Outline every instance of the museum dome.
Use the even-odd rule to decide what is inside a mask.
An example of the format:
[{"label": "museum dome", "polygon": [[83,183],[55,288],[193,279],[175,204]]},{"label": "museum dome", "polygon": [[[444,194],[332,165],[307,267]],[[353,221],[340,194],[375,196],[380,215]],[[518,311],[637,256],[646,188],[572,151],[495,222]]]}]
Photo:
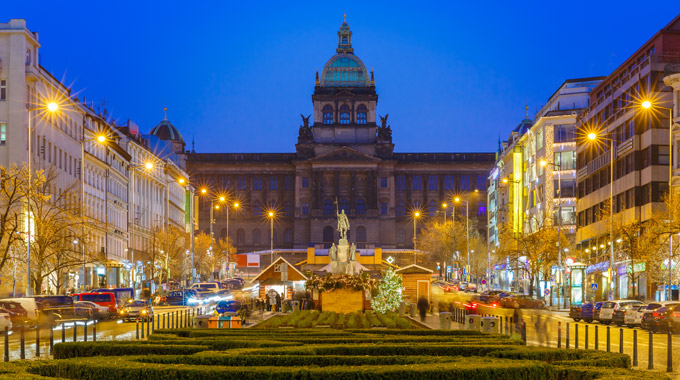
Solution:
[{"label": "museum dome", "polygon": [[363,62],[354,54],[351,42],[352,33],[348,25],[345,20],[338,31],[338,46],[335,55],[329,59],[325,65],[321,74],[320,83],[321,87],[369,87],[370,81],[369,75]]},{"label": "museum dome", "polygon": [[164,108],[165,115],[161,122],[157,125],[150,131],[150,135],[153,135],[157,137],[161,140],[166,140],[179,142],[184,143],[183,137],[177,128],[168,120],[167,115],[167,108]]}]

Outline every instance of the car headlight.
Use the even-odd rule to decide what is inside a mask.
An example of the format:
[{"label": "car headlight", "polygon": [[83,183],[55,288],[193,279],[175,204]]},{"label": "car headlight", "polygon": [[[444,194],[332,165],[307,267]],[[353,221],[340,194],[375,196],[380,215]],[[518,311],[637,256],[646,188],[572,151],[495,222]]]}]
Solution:
[{"label": "car headlight", "polygon": [[119,312],[120,314],[124,314],[127,312],[124,310],[120,310]]}]

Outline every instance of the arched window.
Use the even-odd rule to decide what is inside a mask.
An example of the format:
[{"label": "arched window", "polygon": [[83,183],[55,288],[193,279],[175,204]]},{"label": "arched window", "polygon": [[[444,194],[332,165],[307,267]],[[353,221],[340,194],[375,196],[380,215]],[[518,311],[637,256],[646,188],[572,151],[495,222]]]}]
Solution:
[{"label": "arched window", "polygon": [[255,245],[260,245],[261,243],[261,233],[259,229],[256,229],[252,231],[252,244]]},{"label": "arched window", "polygon": [[346,198],[344,198],[340,200],[340,202],[339,206],[340,210],[344,210],[346,215],[347,214],[349,213],[349,200]]},{"label": "arched window", "polygon": [[405,216],[406,212],[406,203],[403,201],[398,201],[396,207],[395,212],[397,217],[401,217]]},{"label": "arched window", "polygon": [[291,244],[293,241],[293,233],[291,229],[286,229],[284,232],[284,243],[287,244]]},{"label": "arched window", "polygon": [[330,198],[326,198],[323,202],[323,214],[326,215],[332,215],[334,210],[333,208],[334,204],[332,200]]},{"label": "arched window", "polygon": [[356,121],[357,119],[357,124],[367,124],[367,110],[366,106],[362,104],[358,106],[357,111],[357,116]]},{"label": "arched window", "polygon": [[360,249],[364,249],[366,246],[366,228],[362,226],[359,226],[356,231],[356,247]]},{"label": "arched window", "polygon": [[356,207],[357,215],[365,215],[366,213],[366,209],[367,205],[366,204],[366,200],[362,198],[361,198],[356,201]]},{"label": "arched window", "polygon": [[330,248],[334,240],[334,229],[329,226],[325,226],[323,230],[323,240],[324,248],[326,249]]},{"label": "arched window", "polygon": [[404,229],[399,229],[397,232],[397,243],[401,244],[405,243],[405,233]]},{"label": "arched window", "polygon": [[323,124],[333,124],[333,110],[332,106],[328,105],[327,105],[325,106],[324,106],[322,111],[323,115]]},{"label": "arched window", "polygon": [[340,107],[340,111],[339,120],[340,124],[349,124],[350,122],[350,110],[349,106],[345,104]]},{"label": "arched window", "polygon": [[429,202],[428,207],[428,214],[430,217],[434,217],[437,213],[438,209],[437,204],[437,202],[433,200]]}]

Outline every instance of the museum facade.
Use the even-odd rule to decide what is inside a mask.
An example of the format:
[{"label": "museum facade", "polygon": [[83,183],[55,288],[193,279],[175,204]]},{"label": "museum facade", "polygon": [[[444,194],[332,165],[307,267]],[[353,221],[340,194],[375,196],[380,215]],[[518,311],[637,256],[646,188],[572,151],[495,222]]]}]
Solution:
[{"label": "museum facade", "polygon": [[[352,226],[348,238],[359,250],[388,249],[413,250],[414,211],[419,209],[421,218],[443,217],[442,202],[450,202],[455,193],[468,201],[470,218],[477,218],[479,227],[485,230],[487,177],[495,161],[494,153],[395,153],[388,115],[380,116],[376,113],[378,98],[373,74],[354,53],[350,28],[345,21],[338,32],[338,45],[335,54],[326,63],[321,73],[317,71],[313,96],[313,118],[303,116],[295,151],[291,153],[187,153],[187,168],[193,183],[211,190],[198,201],[198,230],[210,232],[211,201],[216,201],[219,195],[226,195],[231,203],[213,211],[213,229],[215,238],[230,237],[239,252],[265,251],[270,249],[270,237],[274,237],[274,249],[326,249],[339,238],[336,229],[336,209],[345,210]],[[274,214],[273,235],[269,218],[270,209]],[[230,206],[228,223],[225,206]],[[233,207],[234,202],[240,203],[238,208]],[[423,224],[418,219],[416,228]]]}]

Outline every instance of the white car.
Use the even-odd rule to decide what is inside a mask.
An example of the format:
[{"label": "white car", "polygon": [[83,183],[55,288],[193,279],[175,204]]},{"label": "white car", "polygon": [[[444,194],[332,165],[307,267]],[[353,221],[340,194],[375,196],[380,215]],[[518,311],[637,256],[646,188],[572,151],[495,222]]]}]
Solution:
[{"label": "white car", "polygon": [[108,307],[99,305],[93,302],[89,301],[76,301],[75,304],[77,306],[89,307],[89,308],[93,309],[94,313],[93,314],[95,319],[99,320],[108,319],[110,318],[110,311]]},{"label": "white car", "polygon": [[8,331],[12,329],[12,325],[9,313],[4,313],[0,312],[0,331],[4,331],[7,326]]},{"label": "white car", "polygon": [[636,326],[640,326],[643,314],[648,305],[644,304],[646,305],[633,306],[626,311],[624,318],[624,324],[631,328]]},{"label": "white car", "polygon": [[604,302],[600,310],[598,321],[603,324],[608,324],[612,323],[614,311],[624,306],[633,304],[637,304],[641,305],[644,304],[640,301],[632,300],[616,300]]}]

